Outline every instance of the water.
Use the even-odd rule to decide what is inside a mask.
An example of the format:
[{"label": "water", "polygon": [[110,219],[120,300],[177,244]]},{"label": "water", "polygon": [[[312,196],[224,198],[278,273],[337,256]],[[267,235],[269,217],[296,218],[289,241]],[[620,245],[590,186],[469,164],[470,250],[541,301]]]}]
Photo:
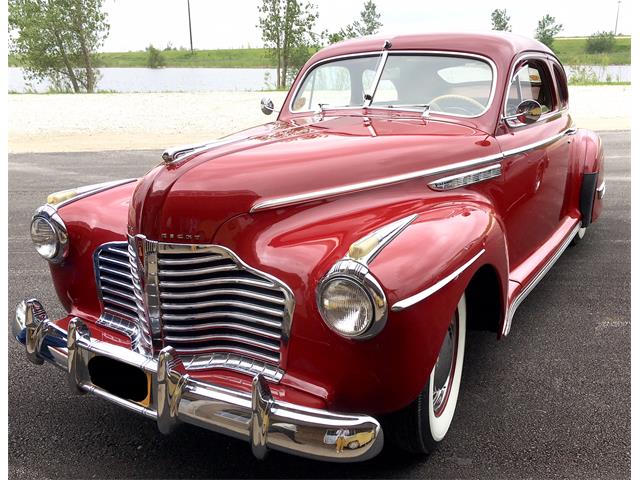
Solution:
[{"label": "water", "polygon": [[631,82],[631,65],[615,65],[605,66],[590,65],[586,66],[565,66],[565,70],[569,79],[574,75],[593,77],[598,81],[623,82]]},{"label": "water", "polygon": [[[275,81],[275,69],[229,68],[164,68],[160,69],[138,68],[100,68],[101,78],[98,84],[99,90],[110,90],[119,92],[208,91],[252,91],[272,88]],[[631,65],[603,66],[566,67],[569,79],[575,73],[585,73],[589,76],[594,76],[600,81],[631,81]],[[9,91],[24,92],[28,90],[21,68],[9,67],[8,86]],[[31,85],[38,92],[46,92],[51,84],[45,81]],[[270,74],[269,85],[265,85],[265,74]]]},{"label": "water", "polygon": [[[100,68],[101,77],[98,83],[98,90],[110,90],[120,92],[160,92],[169,91],[174,92],[187,91],[191,92],[206,91],[239,91],[262,90],[266,88],[273,88],[276,76],[275,69],[233,68],[164,68],[160,69],[138,68]],[[24,92],[29,90],[21,68],[9,67],[8,86],[9,91]],[[49,81],[35,83],[31,86],[38,92],[46,92],[50,86]],[[265,76],[268,72],[270,76],[269,85],[265,85]]]}]

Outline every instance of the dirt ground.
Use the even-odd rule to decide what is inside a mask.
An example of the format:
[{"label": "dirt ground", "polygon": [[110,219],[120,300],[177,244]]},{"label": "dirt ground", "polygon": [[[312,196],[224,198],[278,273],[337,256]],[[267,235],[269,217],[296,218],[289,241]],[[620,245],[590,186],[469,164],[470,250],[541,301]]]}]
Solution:
[{"label": "dirt ground", "polygon": [[[259,107],[261,97],[270,95],[277,107],[283,103],[285,92],[209,92],[205,93],[156,93],[69,95],[12,94],[8,98],[9,121],[9,153],[161,149],[171,146],[211,140],[248,127],[273,120],[275,116],[265,117]],[[594,130],[622,130],[630,128],[631,104],[631,86],[570,86],[571,113],[577,126]]]}]

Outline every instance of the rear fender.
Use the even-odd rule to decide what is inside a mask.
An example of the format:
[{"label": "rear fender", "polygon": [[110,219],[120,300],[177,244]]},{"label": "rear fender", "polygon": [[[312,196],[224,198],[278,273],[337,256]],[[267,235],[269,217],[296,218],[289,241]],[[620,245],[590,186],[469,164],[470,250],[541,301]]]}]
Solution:
[{"label": "rear fender", "polygon": [[577,204],[582,220],[582,225],[586,227],[598,218],[602,209],[602,200],[605,191],[604,176],[604,151],[602,141],[596,133],[584,129],[580,129],[576,132],[573,150],[576,160],[575,170],[576,174],[571,198],[578,199]]}]

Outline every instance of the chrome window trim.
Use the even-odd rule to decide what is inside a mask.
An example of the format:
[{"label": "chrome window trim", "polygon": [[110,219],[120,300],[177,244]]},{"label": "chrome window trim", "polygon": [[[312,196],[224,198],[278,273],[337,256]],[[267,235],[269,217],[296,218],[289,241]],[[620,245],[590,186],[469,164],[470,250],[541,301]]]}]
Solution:
[{"label": "chrome window trim", "polygon": [[[490,180],[502,176],[502,167],[500,163],[486,167],[438,179],[431,182],[427,185],[432,189],[438,191],[445,191],[463,187],[474,184]],[[457,183],[458,179],[461,183]]]},{"label": "chrome window trim", "polygon": [[[514,124],[504,120],[508,116],[506,111],[507,103],[511,82],[515,73],[516,66],[523,60],[532,58],[546,62],[549,58],[550,54],[541,52],[532,52],[530,53],[525,53],[516,57],[510,69],[504,94],[501,120],[510,128],[515,129],[523,127],[530,126],[543,121],[551,120],[551,117],[556,117],[569,110],[569,102],[567,102],[567,106],[563,108],[559,108],[541,115],[537,122],[530,124]],[[554,96],[558,96],[553,85],[553,92]],[[551,77],[553,83],[553,72],[548,72]]]},{"label": "chrome window trim", "polygon": [[509,307],[506,321],[505,321],[502,334],[505,336],[509,334],[514,314],[522,302],[546,275],[564,252],[571,242],[581,226],[581,222],[577,222],[558,249],[540,271],[536,275],[532,281],[521,291]]},{"label": "chrome window trim", "polygon": [[432,295],[454,280],[477,260],[486,250],[483,248],[467,262],[450,274],[432,285],[426,289],[412,296],[397,302],[391,308],[392,312],[399,312],[418,303]]},{"label": "chrome window trim", "polygon": [[[363,57],[375,55],[384,55],[383,61],[380,62],[379,73],[381,74],[388,57],[399,54],[409,54],[426,56],[431,55],[470,58],[483,61],[489,65],[492,71],[492,81],[490,93],[484,110],[479,115],[464,115],[435,111],[430,111],[430,115],[433,114],[461,118],[477,118],[483,116],[492,106],[497,88],[497,67],[492,59],[483,55],[457,51],[435,50],[396,50],[372,51],[355,53],[335,56],[320,60],[309,66],[305,73],[305,75],[298,83],[287,106],[289,115],[293,115],[313,113],[318,113],[317,109],[293,111],[293,102],[297,96],[301,87],[306,80],[308,75],[316,68],[326,63],[341,60],[346,58]],[[358,106],[338,107],[329,107],[328,110],[352,109],[360,109],[364,108],[373,109],[379,109],[389,111],[422,111],[422,110],[403,108],[392,108],[377,106],[370,106],[366,105],[363,98],[363,104]],[[374,95],[377,88],[377,84],[380,80],[381,76],[376,71],[375,83],[373,87]]]}]

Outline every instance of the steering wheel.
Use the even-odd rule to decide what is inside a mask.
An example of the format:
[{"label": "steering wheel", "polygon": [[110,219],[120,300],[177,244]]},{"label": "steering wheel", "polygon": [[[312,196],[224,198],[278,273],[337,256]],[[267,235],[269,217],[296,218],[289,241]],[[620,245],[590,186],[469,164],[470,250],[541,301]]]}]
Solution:
[{"label": "steering wheel", "polygon": [[466,111],[470,113],[478,113],[482,112],[486,107],[480,103],[473,98],[461,95],[451,94],[444,94],[446,95],[441,95],[434,98],[429,102],[430,108],[435,110],[434,106],[439,110],[446,112],[438,102],[447,100],[462,101],[466,103],[472,107],[470,111],[462,107],[448,107],[451,108]]}]

